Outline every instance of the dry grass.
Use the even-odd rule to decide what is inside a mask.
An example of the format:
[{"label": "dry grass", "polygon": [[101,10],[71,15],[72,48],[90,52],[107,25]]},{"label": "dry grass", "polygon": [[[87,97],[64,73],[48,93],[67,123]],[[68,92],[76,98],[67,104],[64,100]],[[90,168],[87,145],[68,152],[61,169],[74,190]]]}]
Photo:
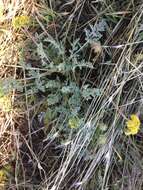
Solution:
[{"label": "dry grass", "polygon": [[[113,1],[109,0],[101,1],[91,1],[87,0],[71,1],[19,1],[5,1],[2,8],[3,14],[0,13],[0,80],[11,79],[5,84],[9,85],[11,81],[16,81],[25,89],[21,92],[14,87],[4,95],[3,101],[0,105],[0,171],[4,172],[2,179],[0,179],[1,189],[56,190],[68,190],[72,189],[81,190],[91,190],[96,189],[107,190],[143,190],[143,145],[142,141],[143,135],[142,125],[143,117],[143,79],[142,75],[143,67],[143,51],[142,47],[143,41],[143,5],[141,1]],[[40,65],[41,63],[37,55],[32,52],[38,45],[38,41],[42,36],[49,37],[53,37],[55,41],[62,42],[67,52],[74,40],[80,38],[81,49],[85,48],[83,56],[94,65],[94,69],[86,69],[77,80],[82,81],[81,88],[87,82],[101,90],[100,96],[95,96],[90,103],[84,116],[84,125],[77,130],[72,129],[69,133],[64,131],[58,118],[51,122],[46,131],[44,125],[40,118],[42,113],[46,112],[47,105],[45,100],[47,96],[36,93],[29,93],[27,85],[31,85],[33,78],[28,76],[29,70],[35,71],[39,71],[41,79],[49,76],[49,71]],[[93,43],[89,48],[85,39],[84,29],[99,22],[103,17],[108,25],[107,30],[103,32],[103,37],[100,43]],[[132,113],[139,116],[141,123],[141,127],[140,131],[137,135],[127,137],[124,133],[126,122]],[[12,25],[12,21],[16,16],[25,14],[34,20],[31,26],[15,29]],[[33,66],[27,69],[25,65],[29,63]],[[45,20],[47,14],[50,21],[46,23]]]}]

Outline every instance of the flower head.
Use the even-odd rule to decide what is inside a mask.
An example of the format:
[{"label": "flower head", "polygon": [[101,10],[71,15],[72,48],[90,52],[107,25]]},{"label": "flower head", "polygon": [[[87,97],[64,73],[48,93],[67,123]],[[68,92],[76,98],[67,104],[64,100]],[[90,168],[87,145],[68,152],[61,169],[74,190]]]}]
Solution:
[{"label": "flower head", "polygon": [[0,98],[0,110],[2,110],[4,112],[10,112],[12,109],[11,96],[9,95],[5,95],[1,97]]},{"label": "flower head", "polygon": [[71,129],[75,129],[78,128],[80,122],[79,118],[73,117],[71,118],[70,118],[68,122],[69,126]]},{"label": "flower head", "polygon": [[129,119],[126,123],[127,127],[125,131],[125,135],[129,136],[127,135],[133,135],[137,134],[140,128],[140,124],[141,124],[139,119],[137,115],[133,114],[131,115],[131,119]]},{"label": "flower head", "polygon": [[15,29],[19,29],[26,26],[29,26],[31,23],[30,17],[26,15],[19,15],[21,16],[17,16],[13,18],[12,23],[12,24]]}]

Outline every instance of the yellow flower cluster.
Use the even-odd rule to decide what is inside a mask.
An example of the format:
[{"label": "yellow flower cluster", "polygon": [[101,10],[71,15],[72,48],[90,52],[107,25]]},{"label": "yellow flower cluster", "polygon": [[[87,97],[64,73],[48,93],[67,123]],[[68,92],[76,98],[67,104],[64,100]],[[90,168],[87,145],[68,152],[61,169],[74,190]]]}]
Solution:
[{"label": "yellow flower cluster", "polygon": [[71,118],[70,118],[68,122],[69,126],[71,129],[75,129],[79,127],[79,122],[80,124],[79,118],[73,117]]},{"label": "yellow flower cluster", "polygon": [[13,27],[16,29],[22,29],[20,28],[24,27],[28,26],[26,27],[30,26],[31,22],[31,20],[29,16],[25,15],[20,15],[22,16],[17,16],[13,18],[12,23]]},{"label": "yellow flower cluster", "polygon": [[8,112],[12,110],[11,98],[10,95],[6,95],[1,97],[0,98],[0,110],[2,110],[4,112]]},{"label": "yellow flower cluster", "polygon": [[9,174],[12,173],[12,168],[10,164],[5,165],[3,168],[0,169],[0,188],[1,186],[0,190],[1,188],[4,189],[6,182],[7,184]]},{"label": "yellow flower cluster", "polygon": [[141,124],[139,119],[137,115],[133,114],[131,115],[131,119],[130,119],[126,122],[127,128],[125,131],[125,135],[128,135],[126,136],[131,135],[136,135],[138,132],[140,128],[140,124]]},{"label": "yellow flower cluster", "polygon": [[2,170],[0,170],[0,183],[3,188],[5,184],[7,178],[4,171]]}]

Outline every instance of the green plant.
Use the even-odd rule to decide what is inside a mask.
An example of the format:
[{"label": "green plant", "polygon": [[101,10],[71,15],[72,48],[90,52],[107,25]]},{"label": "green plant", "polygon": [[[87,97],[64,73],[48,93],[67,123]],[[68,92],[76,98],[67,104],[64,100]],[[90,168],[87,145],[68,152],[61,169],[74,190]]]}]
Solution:
[{"label": "green plant", "polygon": [[[40,72],[40,68],[35,70],[29,64],[27,68],[25,68],[27,71],[27,76],[31,78],[31,82],[27,85],[26,89],[28,94],[33,91],[36,93],[41,92],[43,93],[48,105],[47,110],[45,110],[47,119],[45,119],[46,123],[50,123],[58,117],[58,125],[61,125],[63,123],[63,119],[66,118],[64,122],[65,129],[69,127],[69,122],[73,118],[77,118],[82,119],[87,110],[85,107],[87,107],[92,99],[97,96],[101,95],[100,89],[96,88],[92,88],[90,84],[87,83],[83,85],[79,84],[76,78],[77,73],[83,73],[87,68],[92,69],[94,68],[92,64],[84,59],[81,55],[83,50],[80,45],[79,40],[74,41],[71,45],[71,49],[69,51],[69,56],[67,56],[62,41],[58,42],[51,37],[44,39],[46,38],[39,37],[39,43],[37,46],[37,53],[40,59],[42,64],[42,68],[48,69],[48,74],[44,76],[44,73]],[[51,117],[51,112],[54,113]]]}]

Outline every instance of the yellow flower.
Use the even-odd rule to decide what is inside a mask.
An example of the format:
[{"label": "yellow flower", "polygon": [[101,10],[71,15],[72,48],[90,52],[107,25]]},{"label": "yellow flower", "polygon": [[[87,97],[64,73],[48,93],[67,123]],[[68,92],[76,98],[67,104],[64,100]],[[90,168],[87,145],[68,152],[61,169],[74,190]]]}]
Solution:
[{"label": "yellow flower", "polygon": [[7,181],[8,181],[8,176],[9,178],[10,173],[12,173],[12,168],[10,164],[6,164],[8,165],[2,166],[4,167],[0,169],[0,187],[4,187]]},{"label": "yellow flower", "polygon": [[2,110],[4,112],[8,112],[12,110],[11,98],[10,95],[6,95],[2,97],[0,97],[0,110]]},{"label": "yellow flower", "polygon": [[80,123],[80,122],[79,118],[73,117],[69,119],[68,123],[70,128],[73,129],[78,128]]},{"label": "yellow flower", "polygon": [[13,18],[12,23],[12,24],[15,29],[19,29],[26,26],[30,26],[31,22],[31,20],[29,16],[25,15],[20,15],[22,16],[17,16]]},{"label": "yellow flower", "polygon": [[7,177],[5,172],[2,168],[0,171],[0,185],[1,183],[0,187],[2,185],[3,188],[6,182],[7,178]]},{"label": "yellow flower", "polygon": [[133,114],[131,115],[131,119],[130,119],[126,122],[127,128],[125,131],[125,135],[129,136],[127,135],[133,135],[137,134],[140,128],[140,124],[141,124],[139,119],[137,115]]},{"label": "yellow flower", "polygon": [[3,18],[4,9],[4,5],[2,1],[0,1],[0,20],[2,16]]}]

